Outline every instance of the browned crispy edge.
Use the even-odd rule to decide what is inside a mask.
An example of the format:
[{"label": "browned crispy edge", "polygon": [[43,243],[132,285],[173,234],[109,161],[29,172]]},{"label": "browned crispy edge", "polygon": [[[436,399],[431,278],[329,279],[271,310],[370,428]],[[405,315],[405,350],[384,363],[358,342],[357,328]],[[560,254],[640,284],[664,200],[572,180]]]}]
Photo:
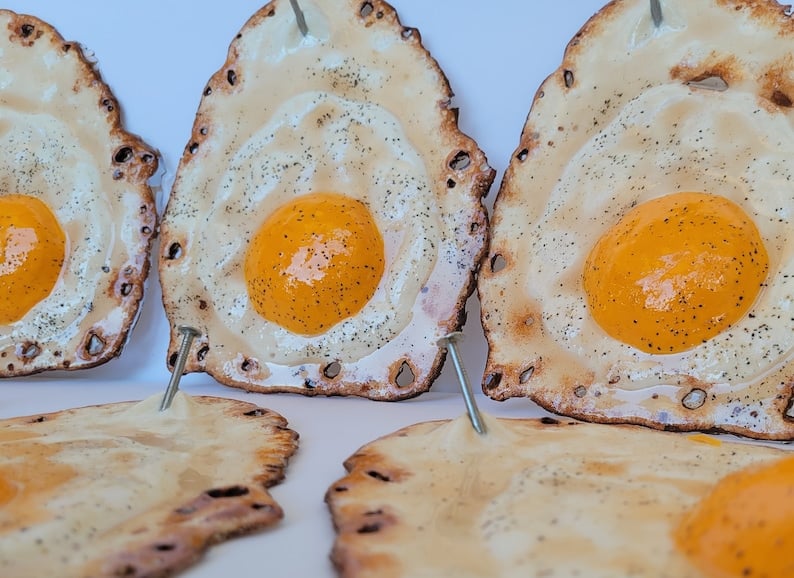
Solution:
[{"label": "browned crispy edge", "polygon": [[[471,220],[471,230],[484,233],[484,241],[481,248],[473,257],[469,280],[458,296],[455,315],[444,323],[446,333],[458,332],[467,321],[466,302],[475,291],[476,277],[489,245],[489,219],[483,201],[489,192],[496,175],[496,170],[479,171],[478,167],[487,166],[487,159],[474,140],[461,132],[458,126],[458,109],[449,105],[454,95],[447,78],[439,64],[422,43],[420,32],[414,28],[403,26],[395,9],[384,0],[362,0],[358,7],[359,18],[365,26],[371,26],[378,22],[384,22],[399,30],[404,40],[412,43],[417,50],[421,51],[442,80],[440,97],[438,105],[442,112],[445,132],[455,135],[458,147],[450,153],[447,163],[449,170],[446,178],[458,181],[471,179],[472,183],[472,199],[479,202],[481,210]],[[259,386],[253,383],[237,383],[207,368],[199,351],[209,343],[205,335],[193,345],[185,372],[207,372],[220,383],[252,392],[265,393],[298,393],[308,396],[355,396],[384,401],[396,401],[413,398],[427,391],[441,372],[446,356],[446,348],[439,347],[433,364],[424,378],[401,388],[395,382],[404,360],[416,375],[409,359],[395,361],[390,368],[387,394],[383,392],[384,384],[377,382],[351,384],[338,382],[333,378],[320,379],[310,387],[280,386]],[[274,14],[279,7],[279,0],[273,0],[252,15],[230,45],[225,63],[210,79],[204,90],[199,109],[203,110],[203,101],[215,92],[232,93],[236,88],[228,79],[236,74],[237,44],[248,29],[255,27]],[[208,135],[206,120],[199,111],[195,118],[190,140],[186,146],[177,173],[177,180],[181,168],[187,165]],[[161,272],[165,261],[173,259],[172,245],[181,250],[186,244],[170,237],[164,228],[163,241],[159,262]],[[181,338],[176,325],[172,323],[167,361],[168,368],[172,371]],[[471,163],[464,169],[456,171],[450,165],[458,151],[466,151]],[[167,295],[169,289],[164,286],[162,293],[163,303],[167,316],[173,306]],[[372,8],[365,13],[364,7]]]},{"label": "browned crispy edge", "polygon": [[[140,236],[148,241],[140,272],[119,270],[117,277],[108,284],[108,292],[122,302],[127,320],[120,334],[98,336],[105,344],[99,353],[93,355],[88,346],[95,334],[89,331],[77,352],[61,352],[59,363],[44,367],[33,364],[35,357],[23,357],[18,359],[19,363],[3,363],[0,367],[0,378],[29,375],[49,370],[72,370],[93,367],[104,363],[120,355],[138,316],[150,267],[150,257],[153,240],[157,235],[157,214],[154,196],[147,180],[157,171],[159,163],[159,152],[145,143],[140,137],[124,130],[120,105],[98,70],[89,60],[78,42],[66,41],[53,26],[34,16],[16,13],[9,10],[0,10],[10,18],[8,29],[9,39],[24,46],[31,46],[37,42],[47,42],[61,49],[75,59],[82,74],[83,86],[75,86],[74,90],[90,90],[96,92],[98,109],[105,112],[110,128],[110,134],[121,142],[112,156],[108,170],[113,171],[114,178],[125,179],[137,188],[141,197],[139,213]],[[18,345],[23,351],[32,346],[40,347],[38,343],[23,343]]]}]

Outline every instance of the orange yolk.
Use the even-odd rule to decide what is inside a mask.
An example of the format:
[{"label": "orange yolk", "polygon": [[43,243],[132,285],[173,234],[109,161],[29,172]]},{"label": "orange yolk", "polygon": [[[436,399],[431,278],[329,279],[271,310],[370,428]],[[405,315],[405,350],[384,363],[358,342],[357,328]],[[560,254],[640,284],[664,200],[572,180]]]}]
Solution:
[{"label": "orange yolk", "polygon": [[16,194],[0,196],[0,324],[8,324],[19,320],[39,302],[50,294],[58,279],[66,256],[66,237],[55,216],[45,203],[34,197]]},{"label": "orange yolk", "polygon": [[312,193],[286,203],[270,215],[253,238],[245,258],[245,276],[249,295],[254,308],[263,317],[297,334],[318,335],[339,322],[358,313],[375,293],[384,271],[384,243],[368,207],[358,200],[336,193]]},{"label": "orange yolk", "polygon": [[587,259],[583,277],[584,289],[593,318],[611,337],[650,353],[676,353],[688,350],[714,337],[740,319],[753,304],[766,278],[769,267],[768,255],[756,226],[742,208],[728,199],[711,194],[686,192],[668,195],[636,206],[598,240]]},{"label": "orange yolk", "polygon": [[15,484],[10,481],[5,479],[4,477],[0,477],[0,509],[7,504],[15,497],[17,493],[17,489]]},{"label": "orange yolk", "polygon": [[708,496],[698,505],[674,532],[675,544],[707,578],[750,578],[794,576],[794,456],[737,472],[722,479]]}]

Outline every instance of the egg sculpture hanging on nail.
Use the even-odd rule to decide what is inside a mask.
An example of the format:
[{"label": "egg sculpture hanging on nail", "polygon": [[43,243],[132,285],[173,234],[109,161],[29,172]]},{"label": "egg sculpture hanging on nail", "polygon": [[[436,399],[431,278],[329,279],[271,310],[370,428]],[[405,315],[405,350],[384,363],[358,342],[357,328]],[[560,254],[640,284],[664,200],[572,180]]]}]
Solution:
[{"label": "egg sculpture hanging on nail", "polygon": [[495,203],[490,253],[478,279],[483,323],[490,347],[483,389],[496,400],[525,395],[552,411],[594,421],[638,423],[669,430],[717,429],[760,438],[794,439],[794,419],[788,417],[794,385],[794,246],[791,235],[794,206],[794,63],[791,53],[794,23],[786,8],[773,0],[661,2],[663,21],[655,26],[646,0],[617,0],[606,5],[570,42],[561,65],[540,87]]},{"label": "egg sculpture hanging on nail", "polygon": [[259,392],[289,391],[312,395],[355,395],[377,399],[404,399],[426,391],[440,371],[444,353],[437,340],[462,326],[476,268],[487,240],[487,217],[482,201],[495,175],[476,143],[459,131],[447,79],[422,45],[418,31],[402,26],[393,8],[380,1],[301,1],[309,32],[303,37],[287,0],[270,2],[251,17],[231,44],[226,63],[208,82],[163,218],[160,270],[164,303],[172,328],[169,362],[173,366],[179,341],[177,326],[191,324],[202,332],[192,349],[186,371],[205,371],[222,383]]}]

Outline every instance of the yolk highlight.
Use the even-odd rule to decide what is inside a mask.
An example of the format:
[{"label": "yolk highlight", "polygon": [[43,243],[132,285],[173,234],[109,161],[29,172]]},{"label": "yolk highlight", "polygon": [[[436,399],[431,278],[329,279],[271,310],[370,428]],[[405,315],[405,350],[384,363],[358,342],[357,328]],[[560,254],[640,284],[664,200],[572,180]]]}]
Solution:
[{"label": "yolk highlight", "polygon": [[8,324],[19,320],[39,302],[50,294],[60,276],[66,255],[66,237],[55,216],[46,204],[37,198],[25,195],[13,194],[0,197],[0,324]]},{"label": "yolk highlight", "polygon": [[384,271],[384,244],[380,233],[367,206],[358,200],[336,193],[315,193],[299,197],[275,210],[267,219],[251,241],[245,260],[245,275],[249,296],[255,309],[262,317],[298,334],[317,335],[339,322],[358,313],[375,293]]},{"label": "yolk highlight", "polygon": [[722,479],[707,497],[703,499],[674,532],[675,544],[707,578],[760,577],[775,577],[794,576],[794,457],[788,457],[771,463],[742,470]]},{"label": "yolk highlight", "polygon": [[676,353],[688,350],[715,336],[739,320],[753,304],[767,276],[769,259],[758,229],[741,207],[726,198],[710,194],[685,192],[668,195],[636,206],[599,239],[587,258],[583,277],[584,289],[593,318],[612,337],[649,353]]}]

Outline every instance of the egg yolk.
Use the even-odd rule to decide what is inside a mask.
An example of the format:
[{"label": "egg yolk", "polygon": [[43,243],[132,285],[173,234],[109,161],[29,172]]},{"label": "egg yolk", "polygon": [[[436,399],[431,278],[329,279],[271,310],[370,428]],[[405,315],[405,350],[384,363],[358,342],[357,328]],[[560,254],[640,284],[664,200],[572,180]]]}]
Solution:
[{"label": "egg yolk", "polygon": [[0,509],[8,503],[16,496],[17,492],[16,486],[9,480],[5,479],[4,477],[0,477]]},{"label": "egg yolk", "polygon": [[358,313],[375,293],[384,271],[384,243],[368,207],[362,202],[337,193],[311,193],[297,198],[276,209],[266,220],[253,238],[247,251],[244,269],[249,297],[255,310],[263,317],[297,334],[318,335],[339,322]]},{"label": "egg yolk", "polygon": [[12,194],[0,197],[0,324],[8,324],[19,320],[39,302],[50,294],[60,275],[66,256],[66,237],[55,216],[46,204],[37,198],[25,195]]},{"label": "egg yolk", "polygon": [[701,501],[674,532],[675,544],[707,578],[759,577],[775,577],[794,576],[794,456],[770,463],[740,471],[723,478],[705,499]]},{"label": "egg yolk", "polygon": [[717,335],[740,319],[753,304],[767,276],[769,259],[757,228],[741,207],[724,197],[696,192],[681,192],[661,197],[636,206],[598,240],[587,258],[583,277],[584,289],[593,319],[612,337],[648,353],[676,353],[685,351]]}]

